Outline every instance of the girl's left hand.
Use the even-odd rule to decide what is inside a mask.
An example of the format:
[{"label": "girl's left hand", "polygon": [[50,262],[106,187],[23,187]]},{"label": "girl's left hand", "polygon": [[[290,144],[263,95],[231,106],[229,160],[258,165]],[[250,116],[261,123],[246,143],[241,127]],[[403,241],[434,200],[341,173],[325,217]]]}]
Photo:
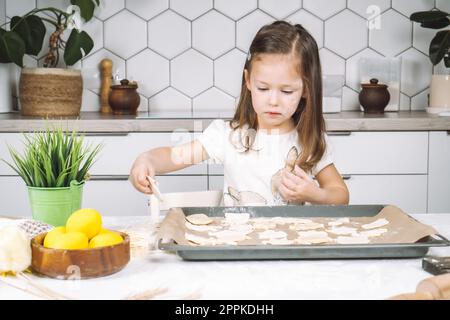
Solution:
[{"label": "girl's left hand", "polygon": [[314,194],[318,193],[320,189],[310,176],[306,172],[296,165],[291,173],[289,170],[283,170],[281,177],[281,183],[279,187],[279,191],[284,200],[294,203],[303,203],[306,201],[310,202],[314,198]]}]

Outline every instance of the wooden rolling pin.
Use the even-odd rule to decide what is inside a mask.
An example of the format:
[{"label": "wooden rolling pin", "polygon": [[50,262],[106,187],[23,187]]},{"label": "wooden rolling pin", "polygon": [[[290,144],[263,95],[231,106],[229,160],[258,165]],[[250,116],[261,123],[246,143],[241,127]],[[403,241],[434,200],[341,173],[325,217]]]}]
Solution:
[{"label": "wooden rolling pin", "polygon": [[444,274],[428,278],[423,280],[417,285],[415,293],[410,293],[402,294],[389,298],[391,300],[450,300],[450,273]]},{"label": "wooden rolling pin", "polygon": [[100,65],[101,71],[101,83],[100,106],[101,106],[100,111],[102,113],[112,113],[112,110],[109,104],[108,100],[110,91],[110,87],[112,83],[112,67],[113,63],[112,60],[106,58],[101,61]]}]

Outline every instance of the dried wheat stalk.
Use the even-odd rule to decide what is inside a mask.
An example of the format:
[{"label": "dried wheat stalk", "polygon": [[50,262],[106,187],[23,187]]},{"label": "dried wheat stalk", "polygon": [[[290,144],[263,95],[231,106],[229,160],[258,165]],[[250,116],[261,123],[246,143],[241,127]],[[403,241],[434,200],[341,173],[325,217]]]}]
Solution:
[{"label": "dried wheat stalk", "polygon": [[26,284],[27,284],[34,288],[45,295],[46,295],[51,298],[49,299],[60,300],[71,300],[71,298],[69,298],[46,287],[38,283],[31,278],[27,275],[21,272],[22,273],[17,273],[16,276],[20,279],[24,280]]},{"label": "dried wheat stalk", "polygon": [[168,289],[166,288],[157,288],[155,289],[147,290],[143,292],[136,294],[131,295],[125,298],[124,300],[148,300],[153,299],[157,296],[168,292]]},{"label": "dried wheat stalk", "polygon": [[46,299],[59,300],[68,299],[68,298],[45,287],[37,283],[22,272],[20,272],[15,274],[17,279],[21,280],[21,283],[32,287],[32,290],[26,287],[21,286],[10,281],[5,277],[0,277],[0,281],[5,284],[18,290],[31,294],[40,298]]},{"label": "dried wheat stalk", "polygon": [[44,295],[41,293],[35,292],[26,288],[22,287],[21,287],[6,280],[4,276],[0,277],[0,282],[4,283],[4,284],[24,292],[35,296],[44,299],[50,299],[45,295]]}]

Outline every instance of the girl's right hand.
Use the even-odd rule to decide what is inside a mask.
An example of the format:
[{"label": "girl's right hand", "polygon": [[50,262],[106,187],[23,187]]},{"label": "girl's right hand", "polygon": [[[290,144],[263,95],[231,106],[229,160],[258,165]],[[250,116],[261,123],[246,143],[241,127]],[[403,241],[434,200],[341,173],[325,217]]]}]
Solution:
[{"label": "girl's right hand", "polygon": [[147,176],[151,176],[153,178],[155,175],[155,171],[150,159],[146,153],[142,153],[135,161],[132,167],[130,172],[129,179],[133,186],[139,191],[146,194],[152,194],[153,192],[151,188],[149,180],[148,181]]}]

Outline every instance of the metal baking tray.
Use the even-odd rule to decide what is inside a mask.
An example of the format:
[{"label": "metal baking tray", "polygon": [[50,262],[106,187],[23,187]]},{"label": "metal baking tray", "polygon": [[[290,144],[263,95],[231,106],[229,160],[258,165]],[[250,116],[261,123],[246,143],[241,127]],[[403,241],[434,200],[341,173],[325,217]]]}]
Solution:
[{"label": "metal baking tray", "polygon": [[[159,242],[158,246],[160,250],[174,251],[182,258],[186,260],[273,260],[296,259],[364,259],[387,258],[419,258],[426,255],[430,247],[441,247],[450,245],[450,241],[441,235],[437,235],[424,238],[419,242],[413,243],[374,244],[304,245],[286,245],[234,246],[230,245],[218,246],[197,246],[179,245],[174,242],[165,243]],[[253,206],[231,207],[182,207],[184,214],[189,215],[197,213],[203,213],[213,217],[223,217],[225,212],[249,213],[251,218],[262,217],[329,217],[333,218],[346,217],[371,217],[377,215],[385,205],[316,205],[306,206],[288,205],[286,206]]]}]

